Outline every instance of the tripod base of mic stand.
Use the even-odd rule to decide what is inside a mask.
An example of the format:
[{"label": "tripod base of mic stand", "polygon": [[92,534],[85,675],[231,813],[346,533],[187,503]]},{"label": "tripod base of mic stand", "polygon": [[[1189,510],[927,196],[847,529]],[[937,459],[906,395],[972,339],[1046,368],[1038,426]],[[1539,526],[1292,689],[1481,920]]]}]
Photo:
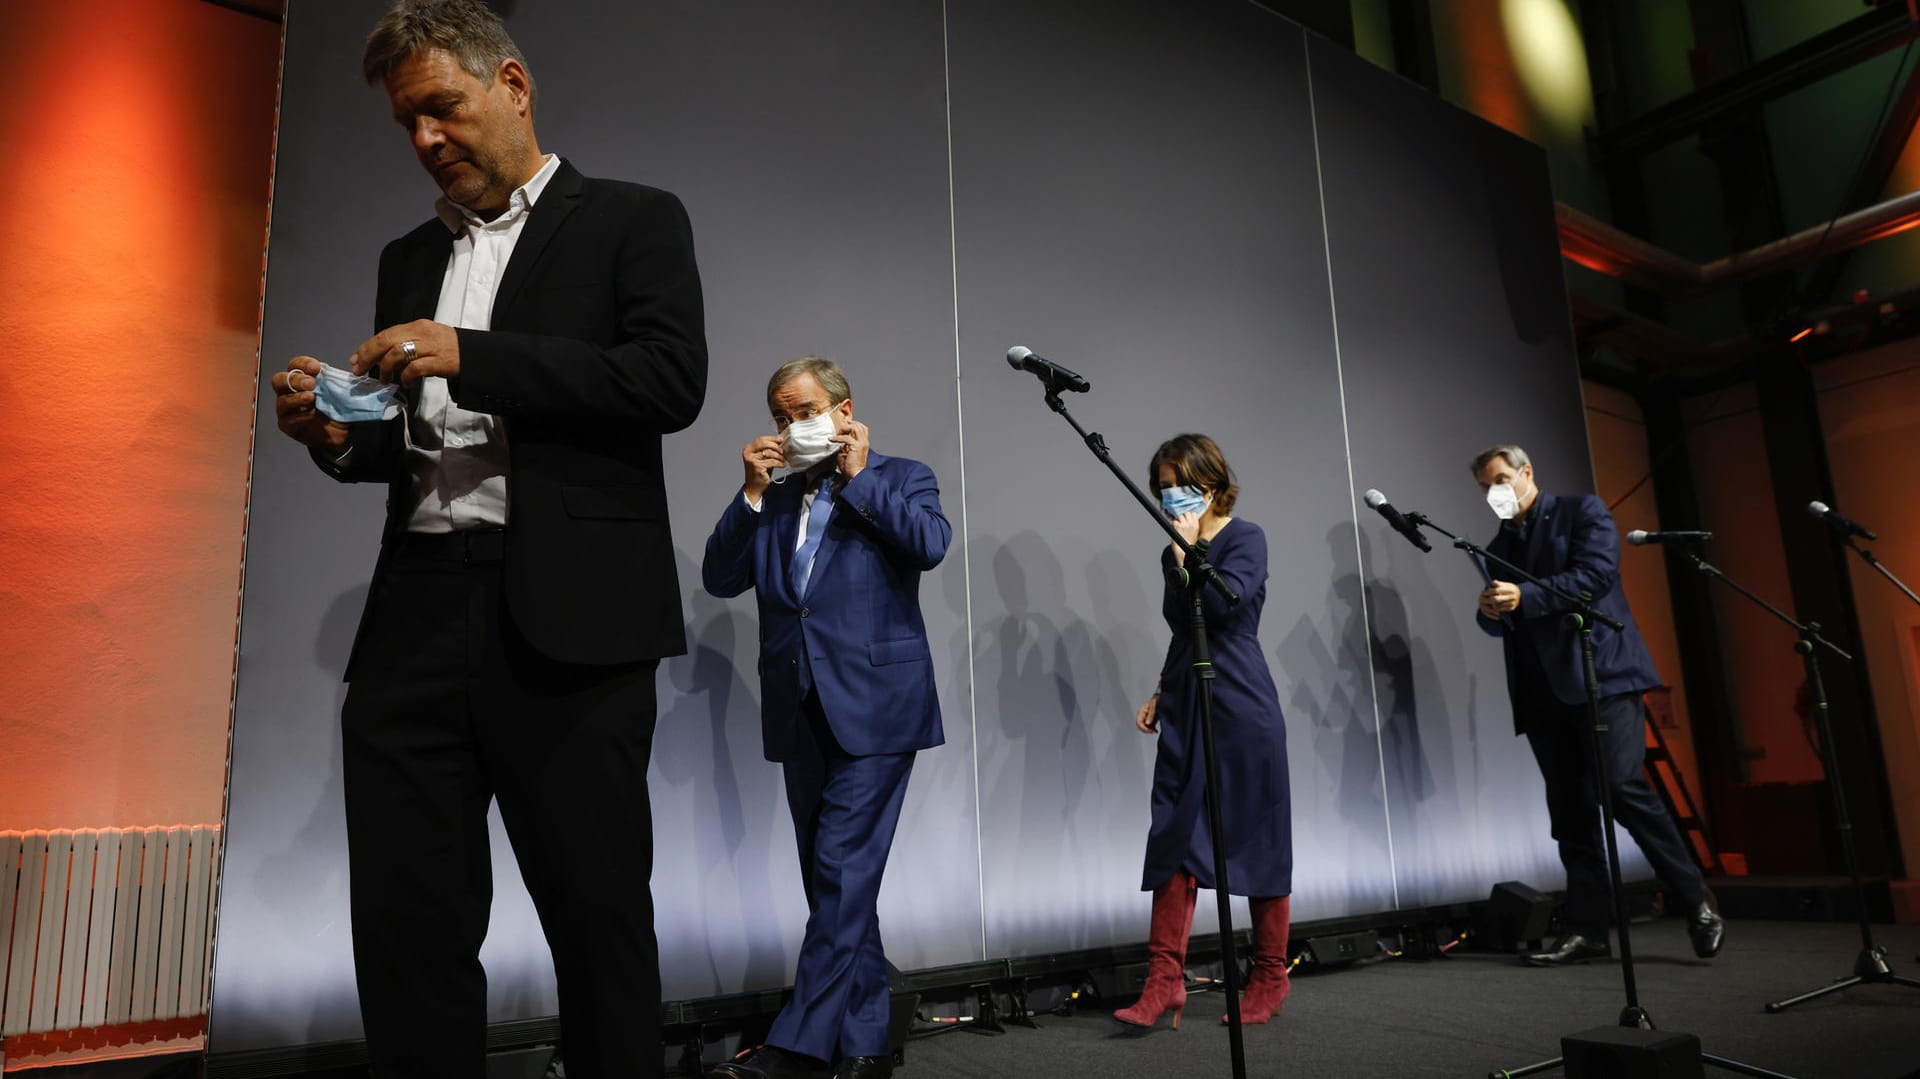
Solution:
[{"label": "tripod base of mic stand", "polygon": [[1770,1014],[1776,1014],[1796,1005],[1862,984],[1895,984],[1920,990],[1920,981],[1895,974],[1885,960],[1885,949],[1865,948],[1858,956],[1851,976],[1841,978],[1828,985],[1787,999],[1766,1004],[1765,1011]]},{"label": "tripod base of mic stand", "polygon": [[[1697,1056],[1702,1064],[1738,1074],[1765,1079],[1794,1079],[1784,1074],[1700,1051]],[[1560,1067],[1566,1062],[1566,1057],[1557,1057],[1520,1068],[1495,1070],[1488,1073],[1488,1079],[1519,1079]],[[1618,1027],[1646,1031],[1655,1030],[1650,1016],[1644,1008],[1630,1005],[1621,1012]],[[1682,1035],[1688,1043],[1679,1050],[1669,1042],[1661,1051],[1667,1054],[1659,1064],[1671,1066],[1682,1062],[1671,1055],[1684,1049],[1686,1059],[1691,1059],[1699,1042],[1690,1036]],[[1590,1042],[1595,1039],[1575,1035],[1568,1037]],[[1600,1032],[1588,1032],[1591,1036]],[[1590,1058],[1586,1063],[1594,1065]],[[1613,1039],[1601,1038],[1603,1042]]]},{"label": "tripod base of mic stand", "polygon": [[[1700,1060],[1704,1065],[1759,1079],[1795,1079],[1791,1076],[1707,1053],[1701,1053]],[[1558,1057],[1520,1069],[1490,1071],[1487,1079],[1515,1079],[1559,1067],[1564,1063],[1564,1058]]]}]

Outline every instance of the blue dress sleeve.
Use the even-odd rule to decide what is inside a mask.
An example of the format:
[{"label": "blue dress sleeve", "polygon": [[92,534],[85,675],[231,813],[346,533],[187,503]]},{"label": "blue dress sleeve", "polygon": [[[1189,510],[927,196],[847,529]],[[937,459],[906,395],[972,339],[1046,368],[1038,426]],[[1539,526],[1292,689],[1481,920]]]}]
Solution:
[{"label": "blue dress sleeve", "polygon": [[[1250,522],[1237,519],[1215,539],[1226,540],[1209,547],[1208,558],[1225,583],[1245,603],[1268,577],[1268,549],[1264,531]],[[1163,663],[1162,678],[1169,676],[1175,648],[1188,635],[1191,622],[1191,599],[1185,590],[1176,588],[1169,579],[1163,590],[1163,615],[1173,633],[1167,658]],[[1222,626],[1240,615],[1239,609],[1233,606],[1213,587],[1202,584],[1203,608],[1209,627]],[[1173,568],[1172,550],[1163,548],[1161,562],[1163,572]]]}]

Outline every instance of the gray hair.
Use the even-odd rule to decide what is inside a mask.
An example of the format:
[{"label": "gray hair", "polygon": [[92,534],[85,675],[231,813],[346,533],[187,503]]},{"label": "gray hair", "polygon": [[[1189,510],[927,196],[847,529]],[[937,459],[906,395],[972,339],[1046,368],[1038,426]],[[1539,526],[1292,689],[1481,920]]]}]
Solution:
[{"label": "gray hair", "polygon": [[1477,477],[1495,457],[1502,457],[1516,470],[1526,467],[1531,464],[1530,458],[1526,451],[1518,445],[1508,444],[1494,445],[1474,456],[1470,468],[1471,474]]},{"label": "gray hair", "polygon": [[[509,58],[527,69],[525,57],[506,31],[500,17],[479,0],[396,0],[376,24],[363,47],[362,72],[369,85],[384,81],[394,67],[410,56],[437,48],[450,53],[467,73],[491,85],[500,65]],[[530,112],[538,99],[530,70],[528,76]]]},{"label": "gray hair", "polygon": [[832,359],[810,355],[784,363],[770,379],[767,388],[767,397],[769,401],[782,386],[804,375],[811,375],[827,394],[831,405],[836,405],[851,398],[850,384],[840,366]]}]

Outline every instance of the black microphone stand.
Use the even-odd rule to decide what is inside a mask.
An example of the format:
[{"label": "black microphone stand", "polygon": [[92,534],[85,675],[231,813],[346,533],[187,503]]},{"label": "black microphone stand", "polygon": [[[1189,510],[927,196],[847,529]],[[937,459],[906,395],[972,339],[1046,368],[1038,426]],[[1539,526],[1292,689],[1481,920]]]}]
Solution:
[{"label": "black microphone stand", "polygon": [[1852,535],[1842,537],[1845,546],[1854,551],[1864,561],[1889,581],[1910,600],[1920,606],[1920,595],[1916,593],[1881,563],[1870,550],[1857,546]]},{"label": "black microphone stand", "polygon": [[1881,563],[1871,551],[1857,545],[1852,536],[1845,536],[1843,540],[1843,544],[1889,581],[1909,599],[1920,606],[1920,594],[1917,594]]},{"label": "black microphone stand", "polygon": [[1219,800],[1219,774],[1213,725],[1211,684],[1216,674],[1210,658],[1202,588],[1213,587],[1231,607],[1240,600],[1205,557],[1207,544],[1185,542],[1163,512],[1113,460],[1101,434],[1085,430],[1068,411],[1059,394],[1067,387],[1062,379],[1042,377],[1046,387],[1045,402],[1074,428],[1088,448],[1114,475],[1185,554],[1184,564],[1170,572],[1170,579],[1190,595],[1192,612],[1193,668],[1199,688],[1201,730],[1207,780],[1205,801],[1212,838],[1214,870],[1233,1079],[1243,1079],[1247,1076],[1240,1008],[1236,950],[1233,935],[1224,827]]},{"label": "black microphone stand", "polygon": [[[1639,1001],[1632,952],[1626,900],[1614,822],[1613,802],[1606,770],[1605,736],[1608,730],[1599,710],[1597,671],[1592,633],[1596,622],[1617,631],[1625,630],[1622,623],[1594,609],[1594,597],[1586,593],[1575,595],[1548,584],[1522,568],[1437,525],[1422,514],[1408,513],[1405,518],[1449,538],[1454,547],[1503,569],[1570,606],[1564,624],[1580,632],[1587,709],[1591,727],[1591,770],[1594,780],[1595,796],[1601,816],[1614,919],[1620,943],[1620,957],[1626,1003],[1617,1020],[1620,1027],[1654,1029],[1652,1018]],[[1780,1073],[1702,1052],[1701,1061],[1726,1070],[1766,1079],[1788,1079]],[[1499,1069],[1489,1072],[1489,1079],[1513,1079],[1557,1068],[1565,1058],[1557,1057],[1513,1070]]]},{"label": "black microphone stand", "polygon": [[[1837,759],[1818,651],[1823,647],[1842,660],[1851,661],[1853,656],[1821,636],[1819,623],[1802,624],[1730,578],[1691,550],[1680,551],[1703,575],[1723,583],[1796,631],[1794,649],[1801,657],[1810,691],[1823,764],[1832,790],[1835,821],[1852,886],[1863,946],[1855,961],[1853,973],[1820,988],[1764,1006],[1769,1015],[1825,995],[1862,984],[1891,983],[1920,989],[1920,981],[1895,974],[1886,961],[1886,951],[1874,942],[1851,826],[1847,801]],[[1879,566],[1868,552],[1860,551],[1872,565]]]}]

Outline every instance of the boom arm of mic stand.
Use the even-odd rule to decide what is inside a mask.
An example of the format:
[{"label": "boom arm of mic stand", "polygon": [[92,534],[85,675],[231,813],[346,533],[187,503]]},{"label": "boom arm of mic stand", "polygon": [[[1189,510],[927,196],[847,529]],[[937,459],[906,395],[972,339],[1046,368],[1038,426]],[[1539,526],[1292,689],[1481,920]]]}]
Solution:
[{"label": "boom arm of mic stand", "polygon": [[1059,394],[1059,389],[1050,389],[1044,398],[1050,408],[1067,420],[1090,450],[1116,477],[1184,553],[1185,559],[1181,572],[1196,573],[1231,606],[1236,606],[1241,598],[1223,579],[1202,551],[1181,537],[1169,518],[1113,460],[1102,435],[1084,429],[1067,409]]},{"label": "boom arm of mic stand", "polygon": [[1703,574],[1711,579],[1720,581],[1792,628],[1804,639],[1816,645],[1824,647],[1843,660],[1852,661],[1853,656],[1822,636],[1817,623],[1803,624],[1780,610],[1750,590],[1734,581],[1693,551],[1682,548],[1676,548]]},{"label": "boom arm of mic stand", "polygon": [[1846,546],[1857,554],[1863,560],[1892,583],[1914,603],[1920,604],[1920,595],[1916,593],[1881,563],[1870,550],[1858,546],[1850,535],[1844,541]]},{"label": "boom arm of mic stand", "polygon": [[1454,547],[1492,563],[1564,602],[1578,615],[1618,631],[1624,630],[1623,623],[1597,610],[1591,597],[1584,594],[1573,594],[1548,584],[1535,575],[1479,546],[1435,524],[1422,514],[1412,513],[1405,516],[1419,525],[1433,529],[1451,540]]}]

